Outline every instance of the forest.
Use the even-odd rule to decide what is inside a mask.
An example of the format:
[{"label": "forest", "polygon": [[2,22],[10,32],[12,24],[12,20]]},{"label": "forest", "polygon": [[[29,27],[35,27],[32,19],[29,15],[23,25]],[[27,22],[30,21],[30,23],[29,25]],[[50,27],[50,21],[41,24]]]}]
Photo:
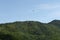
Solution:
[{"label": "forest", "polygon": [[44,23],[37,21],[18,21],[10,23],[1,23],[0,26],[0,40],[60,40],[60,20],[54,20],[48,23]]}]

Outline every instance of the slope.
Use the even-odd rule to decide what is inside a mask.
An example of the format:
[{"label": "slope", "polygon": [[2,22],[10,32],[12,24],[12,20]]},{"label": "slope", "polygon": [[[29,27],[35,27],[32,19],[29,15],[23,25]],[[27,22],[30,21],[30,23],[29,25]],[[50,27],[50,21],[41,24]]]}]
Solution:
[{"label": "slope", "polygon": [[[57,27],[58,27],[52,24],[48,23],[49,24],[42,23],[37,21],[24,21],[24,22],[19,22],[18,20],[17,22],[13,22],[13,23],[5,23],[5,24],[0,24],[0,34],[2,33],[2,35],[0,35],[0,38],[1,40],[60,40],[60,28]],[[8,36],[7,35],[8,35]],[[6,36],[7,36],[7,37]],[[1,38],[2,37],[2,38]],[[8,37],[8,38],[7,38]],[[5,39],[6,38],[6,39]]]}]

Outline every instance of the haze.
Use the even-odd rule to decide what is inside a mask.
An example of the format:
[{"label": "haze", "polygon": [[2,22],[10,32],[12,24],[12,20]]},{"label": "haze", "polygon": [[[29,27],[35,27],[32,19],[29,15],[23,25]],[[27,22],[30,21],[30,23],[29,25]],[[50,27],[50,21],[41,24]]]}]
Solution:
[{"label": "haze", "polygon": [[45,22],[43,23],[49,22],[55,19],[59,19],[60,21],[60,0],[0,0],[0,23],[10,22],[17,21],[30,21],[28,20],[36,21]]}]

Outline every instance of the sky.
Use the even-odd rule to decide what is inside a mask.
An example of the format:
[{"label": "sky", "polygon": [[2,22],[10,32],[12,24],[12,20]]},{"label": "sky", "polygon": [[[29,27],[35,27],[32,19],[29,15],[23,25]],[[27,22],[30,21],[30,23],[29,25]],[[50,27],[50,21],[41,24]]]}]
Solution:
[{"label": "sky", "polygon": [[17,21],[39,21],[45,23],[49,22],[55,19],[56,19],[60,20],[60,0],[0,0],[0,23],[12,22]]}]

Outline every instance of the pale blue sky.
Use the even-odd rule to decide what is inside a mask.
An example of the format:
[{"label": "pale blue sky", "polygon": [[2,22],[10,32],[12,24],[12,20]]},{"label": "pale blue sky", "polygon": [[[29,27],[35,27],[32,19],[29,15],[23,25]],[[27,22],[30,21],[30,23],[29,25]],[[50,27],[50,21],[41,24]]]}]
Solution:
[{"label": "pale blue sky", "polygon": [[12,22],[17,21],[25,21],[29,20],[36,21],[45,22],[43,23],[48,22],[49,22],[55,19],[59,19],[60,21],[60,0],[0,0],[0,23]]}]

